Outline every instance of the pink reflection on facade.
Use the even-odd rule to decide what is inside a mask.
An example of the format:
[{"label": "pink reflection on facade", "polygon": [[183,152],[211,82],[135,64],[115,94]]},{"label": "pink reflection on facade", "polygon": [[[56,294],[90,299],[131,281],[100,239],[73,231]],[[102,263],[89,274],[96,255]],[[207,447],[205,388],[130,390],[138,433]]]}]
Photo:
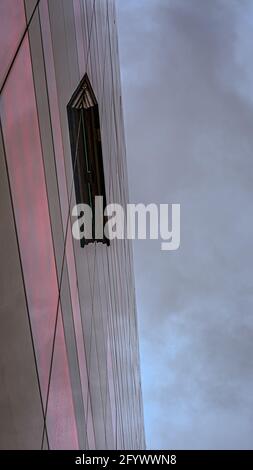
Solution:
[{"label": "pink reflection on facade", "polygon": [[[69,218],[69,200],[67,186],[65,167],[61,125],[60,119],[58,97],[52,44],[48,6],[46,0],[41,0],[40,5],[40,14],[43,45],[44,49],[46,73],[48,86],[49,101],[56,163],[57,175],[59,189],[62,219],[64,232],[65,235],[67,229],[66,250],[66,255],[70,288],[73,315],[77,349],[84,405],[85,410],[91,409],[86,359],[84,344],[82,323],[78,289],[78,283],[75,262],[72,233],[71,232],[71,224]],[[94,430],[91,416],[87,421],[88,436],[89,446],[93,446],[95,441]]]},{"label": "pink reflection on facade", "polygon": [[[49,377],[49,372],[58,299],[59,294],[51,230],[42,154],[34,89],[28,37],[26,36],[23,42],[1,96],[1,116],[9,174],[22,261],[27,298],[33,333],[40,380],[43,400],[45,406]],[[58,342],[61,346],[61,373],[66,387],[62,390],[61,402],[69,412],[68,417],[69,445],[73,448],[77,448],[77,433],[69,375],[68,364],[63,335],[59,322]],[[58,397],[52,388],[51,395],[51,404],[57,407]],[[58,426],[61,419],[65,422],[66,418],[62,413],[58,418]],[[57,434],[57,429],[47,430]]]},{"label": "pink reflection on facade", "polygon": [[25,30],[26,24],[25,12],[24,8],[24,4],[23,0],[0,0],[0,16],[1,20],[0,37],[0,84],[2,84],[9,67],[17,49],[20,40]]}]

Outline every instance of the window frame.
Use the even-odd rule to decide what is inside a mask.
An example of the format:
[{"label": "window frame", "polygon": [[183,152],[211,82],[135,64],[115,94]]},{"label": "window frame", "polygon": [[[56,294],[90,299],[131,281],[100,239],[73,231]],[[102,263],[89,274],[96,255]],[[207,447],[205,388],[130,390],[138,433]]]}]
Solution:
[{"label": "window frame", "polygon": [[98,103],[87,74],[86,73],[72,96],[67,106],[67,110],[70,140],[74,183],[76,199],[76,204],[88,204],[92,210],[92,239],[86,239],[83,237],[80,241],[82,247],[90,243],[100,242],[110,246],[110,241],[104,234],[104,227],[108,217],[103,216],[103,238],[99,239],[95,238],[95,196],[103,196],[103,215],[106,206],[106,196],[102,147],[100,125],[99,110]]}]

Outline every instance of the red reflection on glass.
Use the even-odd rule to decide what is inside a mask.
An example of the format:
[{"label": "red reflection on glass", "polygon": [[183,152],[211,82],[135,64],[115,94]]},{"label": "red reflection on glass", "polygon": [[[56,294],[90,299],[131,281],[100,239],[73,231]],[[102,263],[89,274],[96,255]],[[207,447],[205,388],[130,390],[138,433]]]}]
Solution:
[{"label": "red reflection on glass", "polygon": [[13,58],[16,52],[18,45],[26,26],[26,20],[25,15],[24,4],[23,0],[0,0],[0,17],[1,21],[0,36],[0,85],[3,81]]},{"label": "red reflection on glass", "polygon": [[[29,310],[30,314],[43,399],[44,405],[46,400],[49,378],[49,372],[53,343],[53,339],[59,293],[51,230],[45,179],[34,88],[28,37],[26,35],[4,88],[1,98],[1,114],[4,138],[19,241]],[[64,379],[68,385],[62,392],[66,400],[70,400],[69,408],[73,411],[68,417],[72,433],[70,437],[69,445],[72,449],[77,447],[77,435],[75,419],[73,410],[72,395],[69,380]],[[65,378],[68,374],[68,365],[66,355],[63,354],[61,370],[64,369]],[[67,419],[62,415],[63,422]]]}]

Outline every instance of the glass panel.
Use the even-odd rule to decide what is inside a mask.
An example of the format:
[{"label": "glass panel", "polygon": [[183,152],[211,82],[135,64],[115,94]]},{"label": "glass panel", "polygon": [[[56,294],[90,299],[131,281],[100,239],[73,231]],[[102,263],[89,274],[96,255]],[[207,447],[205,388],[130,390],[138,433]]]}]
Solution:
[{"label": "glass panel", "polygon": [[19,238],[30,313],[37,350],[43,398],[45,399],[47,384],[54,325],[58,298],[58,290],[51,237],[51,233],[43,166],[33,84],[28,38],[26,37],[16,59],[1,97],[1,114],[6,151]]},{"label": "glass panel", "polygon": [[0,37],[0,84],[2,84],[9,67],[17,49],[18,45],[26,26],[26,21],[23,0],[0,0],[0,16],[1,20]]},{"label": "glass panel", "polygon": [[109,395],[111,408],[112,422],[114,438],[115,442],[116,440],[116,418],[117,420],[116,403],[115,392],[114,387],[115,387],[114,383],[113,374],[113,367],[110,340],[108,336],[107,345],[107,367],[108,375]]},{"label": "glass panel", "polygon": [[22,276],[15,229],[3,149],[1,132],[0,134],[0,218],[1,222],[0,239],[0,258],[1,262],[0,277],[0,369],[1,373],[0,388],[0,449],[33,449],[40,448],[43,425],[43,414],[30,331]]},{"label": "glass panel", "polygon": [[81,5],[80,0],[73,0],[74,13],[75,19],[75,24],[77,44],[78,57],[79,69],[79,75],[80,77],[84,75],[85,71],[86,56],[87,54],[86,50],[87,44],[85,34],[84,24],[83,5]]},{"label": "glass panel", "polygon": [[[43,399],[45,405],[47,393],[57,307],[59,294],[50,222],[39,130],[31,64],[28,37],[26,36],[20,49],[1,96],[1,115],[5,145],[19,241],[29,310],[30,314]],[[69,436],[69,446],[76,448],[76,427],[73,412],[67,417],[72,430],[72,437]],[[65,387],[62,393],[66,399],[70,400],[69,409],[73,408],[71,387],[65,373]],[[67,360],[63,353],[61,365],[66,372],[68,368]],[[60,419],[65,423],[64,409],[58,419],[58,428]],[[58,429],[52,429],[56,434]]]},{"label": "glass panel", "polygon": [[74,419],[74,410],[71,389],[68,366],[61,312],[59,312],[56,335],[52,371],[49,395],[47,418],[47,425],[50,449],[78,449],[78,441],[77,432]]},{"label": "glass panel", "polygon": [[[67,229],[66,252],[66,257],[69,279],[76,341],[78,357],[80,368],[80,374],[84,404],[89,400],[88,381],[84,343],[83,336],[83,327],[81,319],[81,315],[78,288],[78,285],[73,244],[73,239],[71,231],[71,223],[69,217],[69,208],[72,208],[75,203],[75,193],[72,185],[72,198],[70,206],[68,200],[69,196],[67,186],[61,124],[60,119],[58,91],[57,87],[55,71],[54,57],[49,15],[48,6],[46,0],[41,0],[40,5],[40,14],[46,73],[52,128],[56,165],[57,176],[59,189],[62,218],[65,236]],[[92,440],[94,434],[92,422],[89,431]]]}]

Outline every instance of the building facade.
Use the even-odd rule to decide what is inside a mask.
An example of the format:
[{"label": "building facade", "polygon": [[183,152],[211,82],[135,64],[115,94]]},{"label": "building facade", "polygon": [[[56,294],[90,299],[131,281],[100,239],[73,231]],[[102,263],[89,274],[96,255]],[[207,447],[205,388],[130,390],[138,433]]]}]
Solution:
[{"label": "building facade", "polygon": [[[72,237],[72,209],[78,198],[98,190],[105,193],[107,202],[119,203],[124,207],[128,200],[127,174],[121,96],[115,5],[113,0],[0,0],[0,110],[1,122],[0,145],[0,214],[1,218],[0,245],[0,449],[145,449],[134,283],[131,246],[128,240],[114,240],[109,243],[88,243],[83,245]],[[89,166],[82,181],[82,150],[78,145],[80,133],[74,133],[68,111],[70,105],[84,116],[83,143],[87,136],[89,164],[94,165],[95,154],[100,168],[88,182]],[[75,142],[79,153],[76,157]]]}]

